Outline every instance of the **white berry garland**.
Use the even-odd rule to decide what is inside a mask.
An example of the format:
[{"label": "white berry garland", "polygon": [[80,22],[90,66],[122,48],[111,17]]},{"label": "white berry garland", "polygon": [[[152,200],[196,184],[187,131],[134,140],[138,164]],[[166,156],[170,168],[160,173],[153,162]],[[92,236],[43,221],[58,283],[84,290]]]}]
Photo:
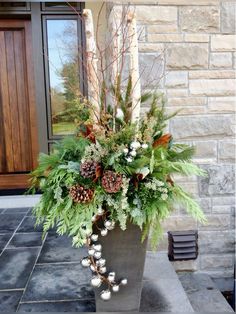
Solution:
[{"label": "white berry garland", "polygon": [[[101,291],[100,296],[102,300],[107,301],[111,299],[111,290],[115,293],[119,291],[121,285],[125,286],[128,282],[127,278],[124,278],[117,281],[115,272],[108,272],[106,266],[106,260],[102,256],[102,245],[97,242],[99,237],[98,234],[88,232],[87,239],[86,243],[88,248],[88,256],[83,258],[81,261],[82,267],[90,267],[91,271],[92,271],[93,275],[90,282],[94,288],[99,288],[103,283],[107,284],[107,288]],[[106,236],[111,229],[112,231],[115,227],[115,222],[111,220],[106,219],[106,214],[103,209],[99,209],[96,216],[95,214],[92,218],[92,223],[95,224],[98,220],[102,219],[104,227],[101,229],[97,227],[100,231],[100,236]]]}]

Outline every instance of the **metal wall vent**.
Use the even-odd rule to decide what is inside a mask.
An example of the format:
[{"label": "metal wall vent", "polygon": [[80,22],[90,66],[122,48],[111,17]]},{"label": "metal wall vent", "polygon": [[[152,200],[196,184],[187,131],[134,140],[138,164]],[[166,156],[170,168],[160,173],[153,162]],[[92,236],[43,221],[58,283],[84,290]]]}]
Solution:
[{"label": "metal wall vent", "polygon": [[168,231],[168,257],[170,261],[191,260],[193,260],[197,258],[198,254],[198,233],[195,229],[190,231]]}]

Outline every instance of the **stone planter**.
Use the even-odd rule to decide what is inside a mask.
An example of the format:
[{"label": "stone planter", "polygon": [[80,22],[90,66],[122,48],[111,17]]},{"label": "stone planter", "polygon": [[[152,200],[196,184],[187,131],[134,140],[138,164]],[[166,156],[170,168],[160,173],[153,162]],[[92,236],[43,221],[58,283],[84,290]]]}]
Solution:
[{"label": "stone planter", "polygon": [[108,236],[104,237],[99,236],[99,243],[101,243],[103,248],[103,256],[107,262],[106,264],[108,271],[113,271],[117,274],[117,279],[122,278],[128,278],[128,285],[120,287],[120,291],[117,293],[112,292],[112,298],[108,301],[101,300],[100,293],[103,289],[103,286],[98,289],[95,289],[96,307],[96,312],[116,312],[139,311],[142,286],[142,280],[146,253],[147,239],[141,244],[141,231],[139,227],[129,224],[124,232],[118,227],[109,232]]}]

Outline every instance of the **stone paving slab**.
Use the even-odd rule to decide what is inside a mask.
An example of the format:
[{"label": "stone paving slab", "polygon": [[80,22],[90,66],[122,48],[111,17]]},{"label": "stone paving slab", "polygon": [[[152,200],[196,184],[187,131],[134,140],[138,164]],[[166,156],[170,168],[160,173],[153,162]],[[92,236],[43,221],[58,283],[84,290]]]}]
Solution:
[{"label": "stone paving slab", "polygon": [[6,233],[4,234],[0,234],[0,255],[2,251],[12,236],[12,233]]},{"label": "stone paving slab", "polygon": [[[20,209],[12,216],[13,210],[8,209],[0,214],[0,220],[2,229],[5,233],[0,234],[0,244],[3,251],[0,257],[0,310],[4,311],[37,312],[45,312],[49,311],[54,312],[91,312],[95,311],[94,293],[89,283],[91,275],[90,270],[82,268],[79,261],[86,253],[84,248],[78,249],[72,248],[70,238],[64,236],[60,237],[53,231],[48,232],[45,241],[41,241],[42,231],[41,225],[35,229],[35,218],[30,216],[32,211],[30,209],[24,212]],[[167,311],[180,309],[183,311],[193,312],[191,306],[172,266],[168,260],[166,254],[148,252],[146,258],[141,305],[141,311]]]},{"label": "stone paving slab", "polygon": [[27,214],[28,212],[31,208],[29,207],[21,207],[17,208],[10,208],[2,209],[5,211],[2,213],[7,214],[11,214],[22,213]]},{"label": "stone paving slab", "polygon": [[160,312],[193,312],[192,307],[182,286],[179,280],[177,275],[174,270],[165,253],[158,253],[148,252],[147,254],[144,272],[143,287],[141,299],[141,304],[140,311],[143,312],[153,311]]},{"label": "stone paving slab", "polygon": [[27,216],[26,216],[22,222],[18,230],[16,231],[19,233],[36,232],[41,232],[43,231],[43,227],[41,225],[39,226],[35,226],[36,221],[35,217]]},{"label": "stone paving slab", "polygon": [[18,312],[94,312],[96,311],[95,302],[94,300],[78,300],[76,301],[71,301],[51,302],[29,303],[22,303],[19,307]]},{"label": "stone paving slab", "polygon": [[91,276],[90,270],[82,268],[81,263],[68,263],[64,264],[58,264],[36,265],[27,287],[24,295],[22,301],[42,301],[55,300],[53,301],[62,300],[90,299],[94,299],[94,295],[93,290],[89,284],[89,280]]},{"label": "stone paving slab", "polygon": [[7,312],[16,312],[19,302],[23,293],[23,290],[19,291],[0,291],[0,312],[6,313]]},{"label": "stone paving slab", "polygon": [[227,302],[223,296],[217,288],[216,288],[214,283],[209,276],[205,274],[191,273],[183,273],[179,275],[179,277],[181,282],[187,294],[193,308],[197,312],[217,312],[222,313],[233,312],[233,310]]},{"label": "stone paving slab", "polygon": [[36,233],[16,233],[11,240],[8,246],[8,248],[14,248],[35,247],[40,247],[42,244],[42,233],[38,232]]},{"label": "stone paving slab", "polygon": [[38,261],[38,263],[49,263],[72,262],[79,262],[85,255],[86,257],[86,249],[84,248],[79,249],[72,247],[71,242],[71,238],[70,238],[66,236],[61,236],[57,234],[53,233],[49,233],[46,239],[40,255]]},{"label": "stone paving slab", "polygon": [[39,248],[20,248],[16,249],[5,249],[0,257],[0,290],[7,289],[14,289],[25,288],[27,282],[30,274],[36,261],[39,252]]},{"label": "stone paving slab", "polygon": [[0,225],[0,234],[12,232],[14,232],[18,226],[19,226],[21,222],[24,217],[24,214],[22,213],[17,213],[13,215],[11,214],[3,214],[5,213],[1,214]]}]

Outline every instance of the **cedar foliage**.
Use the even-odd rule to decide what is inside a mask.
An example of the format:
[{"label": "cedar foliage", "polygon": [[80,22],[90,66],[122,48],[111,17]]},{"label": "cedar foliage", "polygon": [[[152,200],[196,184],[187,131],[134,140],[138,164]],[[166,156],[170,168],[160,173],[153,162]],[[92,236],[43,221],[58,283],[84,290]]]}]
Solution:
[{"label": "cedar foliage", "polygon": [[[148,93],[142,96],[141,102],[149,105],[150,109],[141,119],[138,133],[136,126],[130,123],[130,98],[131,82],[129,81],[127,89],[123,94],[114,90],[118,100],[116,109],[121,109],[123,113],[123,119],[112,120],[112,108],[104,112],[99,125],[92,126],[88,113],[88,103],[81,104],[79,108],[85,108],[86,114],[78,116],[78,128],[75,135],[67,137],[55,144],[53,152],[49,155],[41,154],[39,158],[39,164],[32,174],[32,193],[38,188],[43,192],[39,203],[33,211],[37,219],[37,224],[43,223],[45,233],[54,226],[59,234],[67,234],[73,237],[73,244],[78,247],[85,243],[88,232],[92,230],[92,218],[100,208],[104,208],[109,212],[109,216],[124,230],[128,221],[139,226],[143,231],[143,240],[150,230],[151,243],[154,248],[161,235],[161,222],[169,216],[176,204],[184,207],[189,214],[202,223],[206,222],[205,217],[197,202],[174,181],[173,174],[202,176],[206,173],[190,161],[194,153],[194,148],[187,145],[174,143],[172,135],[165,134],[166,122],[176,114],[167,115],[165,111],[165,102],[160,95]],[[90,202],[85,203],[75,202],[69,193],[72,187],[78,185],[94,192]],[[108,189],[114,193],[108,193],[102,184],[104,174],[112,170],[122,181],[121,188]],[[81,164],[87,162],[95,162],[100,165],[95,179],[84,177],[81,173]],[[132,150],[131,145],[145,145],[135,149],[135,154],[129,161],[127,157]]]}]

